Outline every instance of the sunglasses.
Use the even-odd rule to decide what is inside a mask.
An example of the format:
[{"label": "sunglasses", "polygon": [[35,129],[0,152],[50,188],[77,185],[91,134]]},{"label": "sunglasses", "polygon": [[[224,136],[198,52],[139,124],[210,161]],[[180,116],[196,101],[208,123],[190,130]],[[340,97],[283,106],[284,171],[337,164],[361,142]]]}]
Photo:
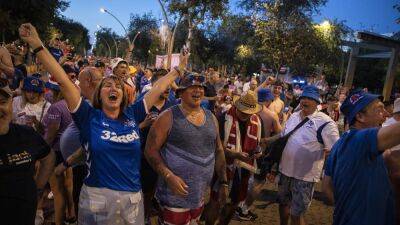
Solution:
[{"label": "sunglasses", "polygon": [[204,76],[194,75],[189,75],[188,79],[193,83],[203,83],[205,82],[205,78]]}]

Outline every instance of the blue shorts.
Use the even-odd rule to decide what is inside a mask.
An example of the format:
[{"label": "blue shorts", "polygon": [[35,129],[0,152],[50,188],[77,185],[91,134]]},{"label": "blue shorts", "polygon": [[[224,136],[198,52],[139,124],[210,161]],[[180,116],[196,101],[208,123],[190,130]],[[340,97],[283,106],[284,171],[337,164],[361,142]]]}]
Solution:
[{"label": "blue shorts", "polygon": [[279,204],[286,205],[290,205],[290,214],[294,216],[300,216],[304,214],[311,204],[312,198],[313,198],[314,188],[315,182],[310,182],[304,181],[293,178],[280,174],[278,186],[278,198]]}]

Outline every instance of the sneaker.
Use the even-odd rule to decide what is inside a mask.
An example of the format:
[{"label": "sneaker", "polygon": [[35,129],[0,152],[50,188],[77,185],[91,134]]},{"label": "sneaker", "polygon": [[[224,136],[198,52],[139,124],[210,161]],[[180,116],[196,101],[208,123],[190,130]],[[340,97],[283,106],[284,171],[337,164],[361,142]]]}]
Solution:
[{"label": "sneaker", "polygon": [[69,218],[71,219],[67,219],[64,221],[64,225],[77,225],[77,219],[75,218]]},{"label": "sneaker", "polygon": [[36,213],[35,221],[35,225],[43,225],[44,221],[44,219],[43,210],[39,209],[41,210],[37,210]]},{"label": "sneaker", "polygon": [[245,221],[253,221],[257,219],[258,218],[257,214],[254,213],[249,210],[248,210],[247,214],[243,213],[242,209],[239,206],[236,210],[236,214],[240,220]]}]

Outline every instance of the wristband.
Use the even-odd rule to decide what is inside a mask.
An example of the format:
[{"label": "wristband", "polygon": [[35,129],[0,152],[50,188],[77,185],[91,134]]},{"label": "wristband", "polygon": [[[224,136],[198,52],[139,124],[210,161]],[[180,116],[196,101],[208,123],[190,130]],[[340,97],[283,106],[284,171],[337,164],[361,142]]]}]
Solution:
[{"label": "wristband", "polygon": [[44,49],[44,46],[42,45],[38,47],[33,50],[32,53],[35,55],[39,52]]},{"label": "wristband", "polygon": [[176,66],[175,65],[174,70],[178,73],[179,77],[182,77],[183,73],[184,72],[180,70],[178,66]]}]

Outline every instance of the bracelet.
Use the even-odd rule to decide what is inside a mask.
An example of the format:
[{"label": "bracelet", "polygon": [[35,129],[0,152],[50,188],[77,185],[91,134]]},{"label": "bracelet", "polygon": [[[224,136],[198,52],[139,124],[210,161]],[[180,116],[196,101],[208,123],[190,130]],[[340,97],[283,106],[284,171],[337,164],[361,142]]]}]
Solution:
[{"label": "bracelet", "polygon": [[39,52],[44,49],[44,46],[42,45],[38,47],[33,50],[32,53],[35,55]]},{"label": "bracelet", "polygon": [[65,168],[69,168],[71,166],[69,164],[66,160],[62,162],[62,163]]}]

